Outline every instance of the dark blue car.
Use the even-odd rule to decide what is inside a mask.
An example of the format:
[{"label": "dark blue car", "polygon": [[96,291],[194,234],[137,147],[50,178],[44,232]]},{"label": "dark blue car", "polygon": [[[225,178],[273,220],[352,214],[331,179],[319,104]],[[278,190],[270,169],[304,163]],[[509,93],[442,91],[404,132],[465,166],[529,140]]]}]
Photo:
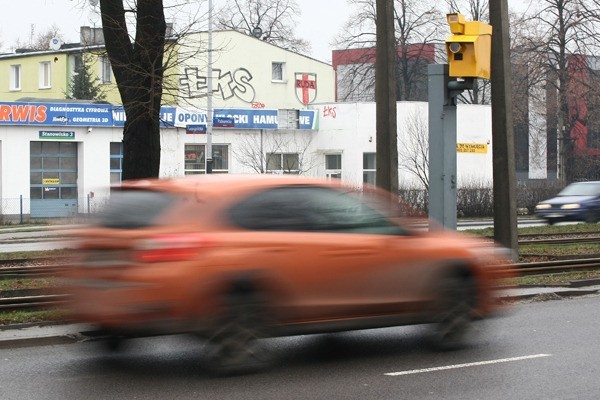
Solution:
[{"label": "dark blue car", "polygon": [[597,222],[600,218],[600,181],[593,181],[591,182],[580,182],[571,184],[565,187],[556,197],[540,202],[535,209],[535,214],[539,217],[544,218],[550,225],[560,221],[583,221],[591,223]]}]

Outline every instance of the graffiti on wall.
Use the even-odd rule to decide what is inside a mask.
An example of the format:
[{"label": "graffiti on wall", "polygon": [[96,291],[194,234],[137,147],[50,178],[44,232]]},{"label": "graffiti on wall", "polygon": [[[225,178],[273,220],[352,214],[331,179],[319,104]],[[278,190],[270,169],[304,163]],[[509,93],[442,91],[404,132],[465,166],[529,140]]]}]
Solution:
[{"label": "graffiti on wall", "polygon": [[336,117],[336,107],[326,106],[323,109],[323,117],[330,117],[335,119]]},{"label": "graffiti on wall", "polygon": [[[223,100],[227,100],[236,97],[240,100],[247,103],[253,103],[255,96],[255,90],[251,82],[253,78],[252,74],[245,68],[241,67],[231,71],[224,72],[220,69],[213,69],[213,96],[220,96]],[[199,98],[206,97],[207,93],[207,76],[201,74],[197,67],[190,67],[184,69],[184,76],[180,77],[179,81],[181,90],[186,98]]]}]

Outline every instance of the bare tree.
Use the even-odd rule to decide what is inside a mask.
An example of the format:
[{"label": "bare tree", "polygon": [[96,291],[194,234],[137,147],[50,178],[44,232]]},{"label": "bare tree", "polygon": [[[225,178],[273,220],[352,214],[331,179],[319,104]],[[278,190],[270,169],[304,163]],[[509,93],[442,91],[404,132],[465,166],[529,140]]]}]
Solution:
[{"label": "bare tree", "polygon": [[240,135],[240,144],[232,150],[238,161],[242,165],[257,173],[272,173],[277,170],[286,173],[303,174],[313,169],[316,165],[315,155],[310,151],[314,136],[305,133],[293,131],[283,133],[279,132],[275,133],[271,131],[260,130],[252,133],[247,132]]},{"label": "bare tree", "polygon": [[295,0],[228,0],[224,7],[218,11],[217,26],[222,29],[230,29],[242,32],[289,50],[301,53],[306,53],[310,51],[310,45],[308,41],[295,36],[294,29],[301,14],[301,10]]},{"label": "bare tree", "polygon": [[405,120],[403,128],[404,138],[402,141],[403,145],[399,147],[399,168],[413,175],[422,185],[427,193],[429,186],[429,178],[428,174],[429,168],[429,143],[428,122],[421,112],[412,112]]},{"label": "bare tree", "polygon": [[[576,120],[579,113],[575,113],[570,107],[569,94],[574,85],[581,91],[585,91],[584,87],[591,89],[585,81],[575,82],[586,76],[585,69],[589,68],[586,62],[572,62],[577,60],[573,55],[583,56],[597,53],[599,48],[600,38],[598,30],[600,21],[600,13],[595,0],[541,0],[537,8],[528,16],[535,24],[536,30],[534,35],[524,38],[524,47],[530,52],[538,54],[538,59],[542,64],[540,68],[546,71],[556,79],[548,79],[547,84],[553,88],[556,98],[554,109],[549,111],[556,113],[555,128],[555,133],[558,137],[559,178],[563,184],[572,181],[573,143],[572,131],[575,125],[581,122]],[[585,93],[577,93],[576,96],[585,96]]]},{"label": "bare tree", "polygon": [[[435,6],[418,0],[394,0],[395,33],[397,49],[397,100],[426,100],[427,65],[435,60],[436,45],[440,44],[440,27],[443,20],[441,13]],[[344,83],[338,89],[339,101],[374,100],[375,75],[374,69],[376,37],[375,24],[375,0],[347,0],[353,10],[339,35],[335,38],[334,45],[339,49],[348,50],[348,63],[338,68],[339,81]]]},{"label": "bare tree", "polygon": [[36,26],[31,24],[30,29],[30,34],[27,42],[23,42],[21,39],[17,39],[15,44],[15,48],[33,50],[50,50],[50,42],[52,38],[57,38],[63,41],[63,37],[58,26],[54,25],[42,32],[36,34]]}]

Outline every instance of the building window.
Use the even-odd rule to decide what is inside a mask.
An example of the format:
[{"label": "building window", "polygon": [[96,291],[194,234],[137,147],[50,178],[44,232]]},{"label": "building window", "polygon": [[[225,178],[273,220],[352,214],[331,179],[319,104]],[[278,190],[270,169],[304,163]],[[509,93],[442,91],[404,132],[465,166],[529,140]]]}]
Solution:
[{"label": "building window", "polygon": [[11,65],[10,68],[10,90],[17,91],[17,90],[21,90],[21,66],[20,64],[18,65]]},{"label": "building window", "polygon": [[325,154],[326,174],[326,178],[332,178],[341,179],[342,173],[341,174],[342,164],[342,159],[341,154]]},{"label": "building window", "polygon": [[122,142],[110,142],[110,183],[117,183],[122,181],[122,173],[123,151],[123,147]]},{"label": "building window", "polygon": [[[206,173],[206,168],[205,145],[190,144],[185,146],[184,175],[201,174]],[[212,145],[213,161],[213,173],[228,173],[228,145]]]},{"label": "building window", "polygon": [[272,65],[272,81],[282,82],[284,81],[285,71],[285,63],[281,62],[273,62]]},{"label": "building window", "polygon": [[266,164],[267,173],[299,174],[299,153],[267,153]]},{"label": "building window", "polygon": [[112,82],[111,75],[111,66],[108,57],[101,56],[100,58],[99,56],[99,68],[100,66],[99,76],[100,82],[103,84],[108,84]]},{"label": "building window", "polygon": [[42,89],[46,89],[51,87],[51,66],[50,62],[40,62],[39,65],[39,88]]},{"label": "building window", "polygon": [[363,153],[363,183],[367,183],[372,185],[376,185],[376,153]]}]

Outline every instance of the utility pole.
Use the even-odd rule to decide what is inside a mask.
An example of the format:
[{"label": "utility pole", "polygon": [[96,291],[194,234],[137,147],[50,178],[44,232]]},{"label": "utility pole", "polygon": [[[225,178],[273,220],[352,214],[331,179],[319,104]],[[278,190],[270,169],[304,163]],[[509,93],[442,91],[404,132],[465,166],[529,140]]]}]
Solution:
[{"label": "utility pole", "polygon": [[516,201],[516,180],[514,146],[514,136],[512,112],[511,71],[509,52],[508,7],[507,0],[489,1],[490,22],[493,30],[492,39],[492,64],[491,68],[492,116],[493,177],[494,217],[494,237],[497,242],[513,250],[517,255],[518,245]]},{"label": "utility pole", "polygon": [[375,77],[376,81],[375,91],[376,105],[376,185],[395,194],[398,192],[398,164],[396,106],[396,51],[394,21],[394,0],[376,0],[376,38],[377,42],[376,49]]}]

